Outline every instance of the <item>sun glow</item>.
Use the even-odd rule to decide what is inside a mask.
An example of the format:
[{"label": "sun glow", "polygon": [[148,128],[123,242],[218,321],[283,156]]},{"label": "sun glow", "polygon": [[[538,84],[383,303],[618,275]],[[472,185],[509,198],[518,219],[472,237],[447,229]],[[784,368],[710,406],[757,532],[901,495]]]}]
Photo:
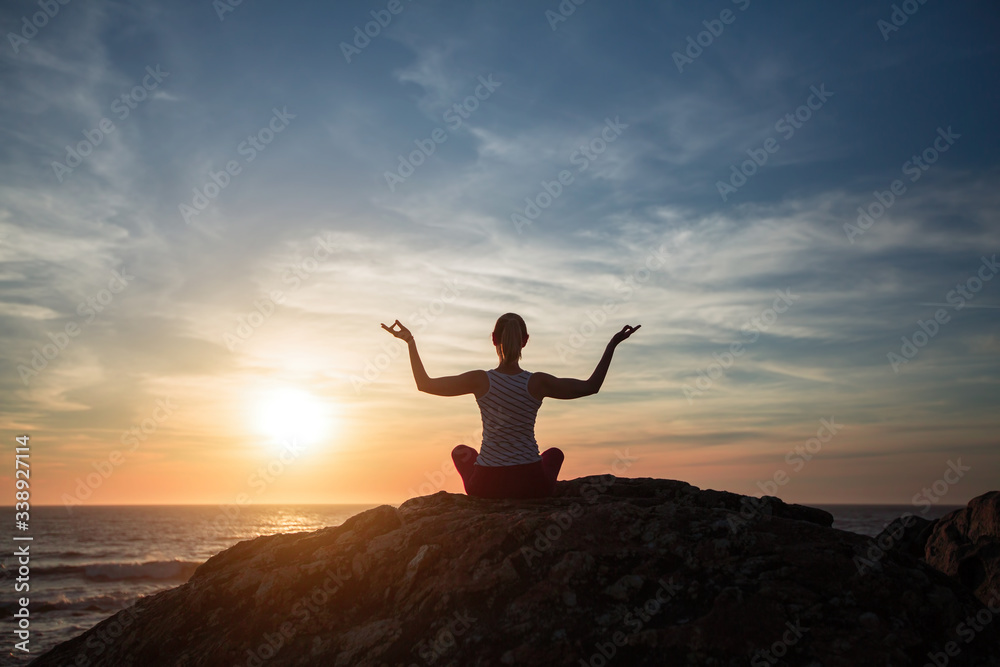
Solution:
[{"label": "sun glow", "polygon": [[312,445],[321,441],[329,435],[332,419],[331,409],[328,403],[305,391],[293,388],[283,388],[266,392],[257,403],[256,425],[262,434],[279,441],[293,441],[305,445]]}]

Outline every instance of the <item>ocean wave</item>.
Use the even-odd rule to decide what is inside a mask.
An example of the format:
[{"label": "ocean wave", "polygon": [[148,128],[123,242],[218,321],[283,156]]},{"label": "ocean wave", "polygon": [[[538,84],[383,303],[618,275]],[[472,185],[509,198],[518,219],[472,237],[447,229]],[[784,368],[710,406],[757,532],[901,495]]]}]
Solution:
[{"label": "ocean wave", "polygon": [[175,559],[166,561],[92,563],[76,565],[61,565],[35,568],[34,572],[40,576],[50,575],[75,576],[92,581],[153,580],[187,581],[201,562],[184,561]]},{"label": "ocean wave", "polygon": [[116,612],[128,606],[141,597],[129,592],[114,593],[94,595],[72,598],[65,595],[59,595],[51,599],[47,599],[43,596],[34,598],[32,612],[39,613],[68,610],[100,613],[104,614]]},{"label": "ocean wave", "polygon": [[76,558],[84,556],[97,557],[101,557],[101,554],[96,554],[92,552],[82,552],[73,550],[67,551],[56,552],[49,554],[44,554],[48,557],[53,558]]}]

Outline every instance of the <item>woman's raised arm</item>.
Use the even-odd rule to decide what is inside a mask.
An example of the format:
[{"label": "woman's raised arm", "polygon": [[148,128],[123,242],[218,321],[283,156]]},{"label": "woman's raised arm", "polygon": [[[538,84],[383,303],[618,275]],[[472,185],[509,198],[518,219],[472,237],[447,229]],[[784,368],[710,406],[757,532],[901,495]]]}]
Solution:
[{"label": "woman's raised arm", "polygon": [[417,388],[421,392],[442,396],[455,396],[474,393],[489,383],[484,371],[480,370],[469,371],[460,375],[435,378],[430,378],[426,372],[418,353],[414,339],[410,331],[396,319],[391,327],[381,323],[382,328],[407,343],[412,370]]},{"label": "woman's raised arm", "polygon": [[609,342],[601,359],[591,376],[586,380],[567,378],[558,378],[546,373],[535,373],[536,381],[536,391],[543,397],[549,397],[559,399],[573,399],[598,393],[601,387],[608,371],[615,349],[619,343],[626,339],[642,325],[633,326],[625,325],[622,330],[615,334]]}]

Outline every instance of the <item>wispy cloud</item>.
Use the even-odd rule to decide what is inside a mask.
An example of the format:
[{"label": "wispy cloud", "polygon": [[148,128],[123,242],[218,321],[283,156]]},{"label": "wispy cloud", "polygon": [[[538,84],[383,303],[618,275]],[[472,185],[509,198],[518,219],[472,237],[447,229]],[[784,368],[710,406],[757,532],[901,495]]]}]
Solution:
[{"label": "wispy cloud", "polygon": [[[493,365],[489,334],[496,316],[513,309],[529,321],[525,367],[568,375],[588,375],[611,333],[627,322],[644,326],[616,357],[605,391],[588,406],[552,402],[540,418],[539,435],[568,449],[568,473],[585,475],[608,447],[631,441],[639,458],[636,475],[670,476],[682,464],[694,483],[748,491],[820,417],[835,414],[853,426],[815,473],[817,496],[847,498],[852,465],[895,465],[900,473],[870,498],[908,498],[907,464],[923,470],[955,450],[977,455],[984,489],[1000,462],[984,445],[996,424],[987,398],[996,389],[999,283],[988,283],[896,374],[887,357],[1000,247],[995,126],[977,74],[995,69],[996,51],[983,17],[929,6],[887,44],[876,29],[877,12],[863,4],[779,12],[755,4],[682,74],[670,57],[709,16],[695,7],[583,5],[554,32],[540,7],[410,4],[351,64],[338,47],[371,9],[362,5],[244,7],[220,23],[209,6],[97,3],[63,5],[58,17],[18,52],[0,49],[0,183],[0,391],[5,429],[32,429],[68,458],[45,492],[52,502],[86,462],[86,452],[114,448],[122,431],[157,398],[170,394],[190,408],[162,428],[150,456],[239,461],[253,437],[244,409],[247,393],[272,383],[304,384],[330,402],[350,406],[338,452],[356,462],[412,439],[414,462],[438,462],[452,439],[467,438],[479,419],[473,402],[436,401],[415,393],[404,354],[359,392],[351,382],[392,343],[378,323],[423,321],[420,348],[433,375]],[[845,230],[943,125],[964,136],[852,243]],[[21,370],[106,288],[114,270],[136,277],[27,383]],[[782,144],[730,199],[721,199],[716,185],[773,136]],[[787,139],[775,127],[823,84],[835,94]],[[447,134],[396,189],[385,180],[437,127]],[[122,118],[112,108],[157,65],[170,75]],[[444,114],[490,76],[502,84],[453,128]],[[106,117],[116,124],[68,175],[53,171]],[[683,392],[739,341],[746,349],[691,402]],[[403,472],[392,481],[364,481],[381,500],[399,496]],[[198,191],[212,194],[191,225],[179,211]],[[510,217],[534,201],[540,210],[530,226],[519,230]],[[286,131],[267,128],[275,107],[296,114]],[[269,314],[234,345],[229,337],[262,309]],[[772,322],[767,312],[781,291],[796,297]],[[610,142],[600,134],[609,121],[628,125]],[[19,23],[17,8],[0,11],[0,26]],[[961,63],[970,76],[958,76],[940,63]],[[344,479],[352,499],[368,490]],[[573,178],[551,194],[563,171]],[[245,142],[260,143],[249,161]]]}]

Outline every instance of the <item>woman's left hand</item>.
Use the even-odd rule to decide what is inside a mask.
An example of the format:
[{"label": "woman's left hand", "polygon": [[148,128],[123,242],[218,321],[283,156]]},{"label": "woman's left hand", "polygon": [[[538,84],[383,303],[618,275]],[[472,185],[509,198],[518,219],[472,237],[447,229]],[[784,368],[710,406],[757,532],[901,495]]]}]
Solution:
[{"label": "woman's left hand", "polygon": [[[402,325],[397,318],[391,327],[381,323],[382,328],[389,332],[394,336],[408,343],[413,339],[411,332],[406,327]],[[394,328],[398,326],[398,331]]]}]

